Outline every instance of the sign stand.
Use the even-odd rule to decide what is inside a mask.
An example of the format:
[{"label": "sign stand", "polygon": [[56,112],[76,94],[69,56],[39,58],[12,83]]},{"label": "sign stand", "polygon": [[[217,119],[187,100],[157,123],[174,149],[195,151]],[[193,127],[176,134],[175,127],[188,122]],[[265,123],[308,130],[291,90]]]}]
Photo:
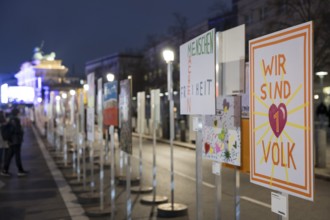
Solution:
[{"label": "sign stand", "polygon": [[141,199],[141,203],[146,204],[150,204],[148,205],[155,204],[159,204],[168,202],[168,198],[166,196],[162,196],[156,195],[157,180],[156,177],[157,170],[156,165],[156,132],[157,134],[156,120],[154,120],[153,137],[153,170],[152,175],[153,173],[153,182],[152,180],[153,186],[152,191],[153,189],[153,195],[149,196],[145,196]]},{"label": "sign stand", "polygon": [[171,171],[171,203],[167,203],[159,205],[157,208],[159,217],[166,217],[170,216],[172,217],[188,215],[187,214],[188,207],[184,204],[174,203],[174,161],[173,156],[174,148],[173,144],[174,136],[174,113],[173,88],[172,67],[172,61],[169,61],[167,66],[168,68],[167,72],[168,80],[168,97],[169,101],[170,123],[170,144],[171,154],[170,152],[171,157],[170,161]]},{"label": "sign stand", "polygon": [[125,153],[126,157],[126,163],[127,161],[126,168],[126,193],[127,199],[126,197],[127,203],[127,219],[130,220],[132,219],[132,215],[131,214],[132,210],[131,193],[131,159],[129,153]]},{"label": "sign stand", "polygon": [[80,182],[81,180],[81,160],[82,150],[83,140],[83,136],[79,131],[77,139],[78,138],[77,155],[77,181]]},{"label": "sign stand", "polygon": [[239,220],[240,218],[240,174],[239,170],[235,165],[235,184],[236,182],[235,187],[235,220]]},{"label": "sign stand", "polygon": [[[115,185],[115,167],[114,146],[114,127],[112,124],[109,129],[110,135],[110,164],[111,162],[110,169],[111,169],[110,174],[111,175],[110,180],[110,189],[111,207],[111,220],[114,220],[115,218],[115,198],[116,194]],[[107,136],[109,136],[108,133],[107,131]]]},{"label": "sign stand", "polygon": [[[82,149],[83,159],[83,187],[85,191],[86,189],[86,145],[85,143]],[[84,136],[83,134],[83,138],[85,138]]]},{"label": "sign stand", "polygon": [[90,175],[91,180],[90,182],[91,192],[93,195],[95,186],[94,177],[94,149],[93,142],[91,141],[89,142],[90,150],[89,148],[90,165],[91,177]]},{"label": "sign stand", "polygon": [[68,163],[68,156],[67,152],[68,154],[67,143],[66,134],[67,130],[66,132],[66,126],[64,122],[63,129],[63,145],[64,161],[64,167],[67,167]]},{"label": "sign stand", "polygon": [[203,201],[202,194],[203,196],[202,189],[203,187],[202,182],[203,178],[202,169],[202,143],[203,134],[202,133],[202,118],[200,115],[198,118],[198,127],[194,130],[198,131],[196,133],[196,206],[197,210],[196,215],[196,219],[201,220],[203,219],[203,210],[202,203],[203,205],[202,199]]},{"label": "sign stand", "polygon": [[94,203],[98,201],[99,201],[99,193],[96,193],[95,191],[94,172],[94,150],[93,141],[89,141],[90,151],[89,150],[90,172],[91,172],[90,179],[90,192],[88,192],[80,194],[79,199],[84,201],[86,203]]},{"label": "sign stand", "polygon": [[139,137],[139,173],[140,185],[135,187],[132,187],[131,189],[132,193],[148,193],[152,191],[153,190],[152,187],[148,186],[144,186],[143,181],[143,167],[142,150],[142,132],[140,132]]},{"label": "sign stand", "polygon": [[220,220],[221,218],[221,209],[222,191],[222,184],[221,186],[222,178],[222,165],[223,164],[219,163],[220,169],[219,175],[215,175],[216,194],[216,196],[215,219]]}]

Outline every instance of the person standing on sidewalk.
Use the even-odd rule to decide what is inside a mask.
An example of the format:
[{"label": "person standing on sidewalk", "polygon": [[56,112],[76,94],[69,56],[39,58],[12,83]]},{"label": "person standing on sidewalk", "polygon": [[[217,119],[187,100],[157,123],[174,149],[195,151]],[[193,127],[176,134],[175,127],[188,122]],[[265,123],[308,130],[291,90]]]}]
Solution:
[{"label": "person standing on sidewalk", "polygon": [[19,109],[15,108],[11,111],[11,115],[8,123],[10,123],[11,137],[8,143],[9,145],[9,150],[6,159],[4,167],[1,173],[1,175],[6,176],[10,176],[9,171],[8,173],[11,160],[15,154],[15,156],[17,169],[18,169],[18,176],[23,176],[27,175],[27,173],[23,168],[21,160],[21,144],[22,146],[24,132],[20,121],[19,114],[20,113]]},{"label": "person standing on sidewalk", "polygon": [[[4,164],[4,163],[8,148],[8,144],[3,138],[2,134],[0,134],[0,169],[2,169]],[[2,125],[3,127],[6,123],[7,125],[7,121],[6,119],[3,111],[1,109],[0,112],[0,125],[2,130]]]}]

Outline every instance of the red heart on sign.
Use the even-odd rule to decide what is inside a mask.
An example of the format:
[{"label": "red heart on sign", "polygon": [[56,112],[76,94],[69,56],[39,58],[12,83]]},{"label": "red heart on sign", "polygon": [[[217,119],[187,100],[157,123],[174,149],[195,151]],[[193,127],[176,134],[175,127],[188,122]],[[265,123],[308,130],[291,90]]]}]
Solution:
[{"label": "red heart on sign", "polygon": [[270,125],[276,137],[278,138],[282,132],[284,128],[287,121],[287,111],[286,106],[284,103],[280,103],[278,106],[278,107],[274,104],[271,105],[269,109],[269,119]]},{"label": "red heart on sign", "polygon": [[210,144],[206,143],[205,142],[204,149],[206,155],[209,151],[210,149]]}]

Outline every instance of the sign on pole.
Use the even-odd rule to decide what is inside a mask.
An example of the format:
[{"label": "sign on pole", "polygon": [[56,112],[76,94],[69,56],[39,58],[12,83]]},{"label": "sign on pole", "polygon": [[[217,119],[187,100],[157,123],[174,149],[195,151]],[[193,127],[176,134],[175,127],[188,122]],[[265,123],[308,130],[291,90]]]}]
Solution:
[{"label": "sign on pole", "polygon": [[238,96],[218,96],[217,99],[217,115],[212,116],[208,115],[204,117],[203,126],[203,158],[213,160],[219,162],[231,164],[236,166],[240,166],[241,162],[241,129],[240,124],[241,98]]},{"label": "sign on pole", "polygon": [[120,81],[120,116],[121,122],[120,120],[121,125],[120,134],[120,144],[121,150],[129,154],[132,154],[132,136],[131,115],[131,84],[129,79],[125,80]]},{"label": "sign on pole", "polygon": [[217,32],[217,44],[218,48],[217,53],[217,60],[219,68],[218,73],[219,75],[218,80],[218,85],[219,95],[233,95],[242,94],[244,91],[244,81],[245,59],[245,25],[240,25],[240,26],[221,32]]},{"label": "sign on pole", "polygon": [[137,129],[138,133],[143,134],[145,129],[145,92],[138,92],[137,95]]},{"label": "sign on pole", "polygon": [[[152,129],[157,129],[157,127],[160,122],[160,89],[153,89],[155,90],[151,90],[151,124]],[[156,127],[154,127],[154,126],[156,122]]]},{"label": "sign on pole", "polygon": [[195,38],[180,46],[180,114],[193,115],[199,114],[206,115],[215,115],[215,29],[213,29]]},{"label": "sign on pole", "polygon": [[95,78],[94,73],[89,73],[91,74],[88,74],[87,78],[89,89],[88,89],[87,110],[87,139],[90,141],[94,141],[94,137],[95,121],[95,109],[94,111],[95,103]]},{"label": "sign on pole", "polygon": [[111,81],[113,82],[108,82],[104,84],[104,105],[103,116],[104,124],[107,125],[111,125],[118,126],[118,81]]},{"label": "sign on pole", "polygon": [[313,200],[313,121],[313,80],[312,53],[313,49],[312,34],[312,22],[302,24],[249,41],[250,53],[250,123],[251,145],[251,172],[250,179],[253,183],[309,200]]}]

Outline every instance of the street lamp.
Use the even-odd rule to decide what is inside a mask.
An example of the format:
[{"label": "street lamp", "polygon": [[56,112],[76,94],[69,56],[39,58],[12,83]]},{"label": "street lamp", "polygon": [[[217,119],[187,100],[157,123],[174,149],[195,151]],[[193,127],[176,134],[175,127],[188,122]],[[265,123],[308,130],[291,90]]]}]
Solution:
[{"label": "street lamp", "polygon": [[320,87],[321,93],[320,97],[322,103],[323,101],[323,79],[327,74],[328,76],[328,72],[324,71],[320,71],[315,73],[317,74],[315,75],[319,76],[320,80]]},{"label": "street lamp", "polygon": [[109,82],[110,82],[114,81],[115,77],[114,74],[110,73],[109,72],[106,76],[106,77],[108,81]]},{"label": "street lamp", "polygon": [[170,151],[171,181],[171,203],[167,203],[159,205],[158,208],[158,213],[162,212],[165,215],[181,215],[186,212],[187,208],[187,206],[180,204],[174,203],[174,174],[173,155],[173,151],[174,129],[174,116],[173,87],[173,77],[172,79],[173,69],[174,53],[173,51],[169,49],[165,49],[163,52],[163,57],[165,61],[167,64],[167,69],[168,97],[169,103],[170,119],[170,145],[171,153]]}]

